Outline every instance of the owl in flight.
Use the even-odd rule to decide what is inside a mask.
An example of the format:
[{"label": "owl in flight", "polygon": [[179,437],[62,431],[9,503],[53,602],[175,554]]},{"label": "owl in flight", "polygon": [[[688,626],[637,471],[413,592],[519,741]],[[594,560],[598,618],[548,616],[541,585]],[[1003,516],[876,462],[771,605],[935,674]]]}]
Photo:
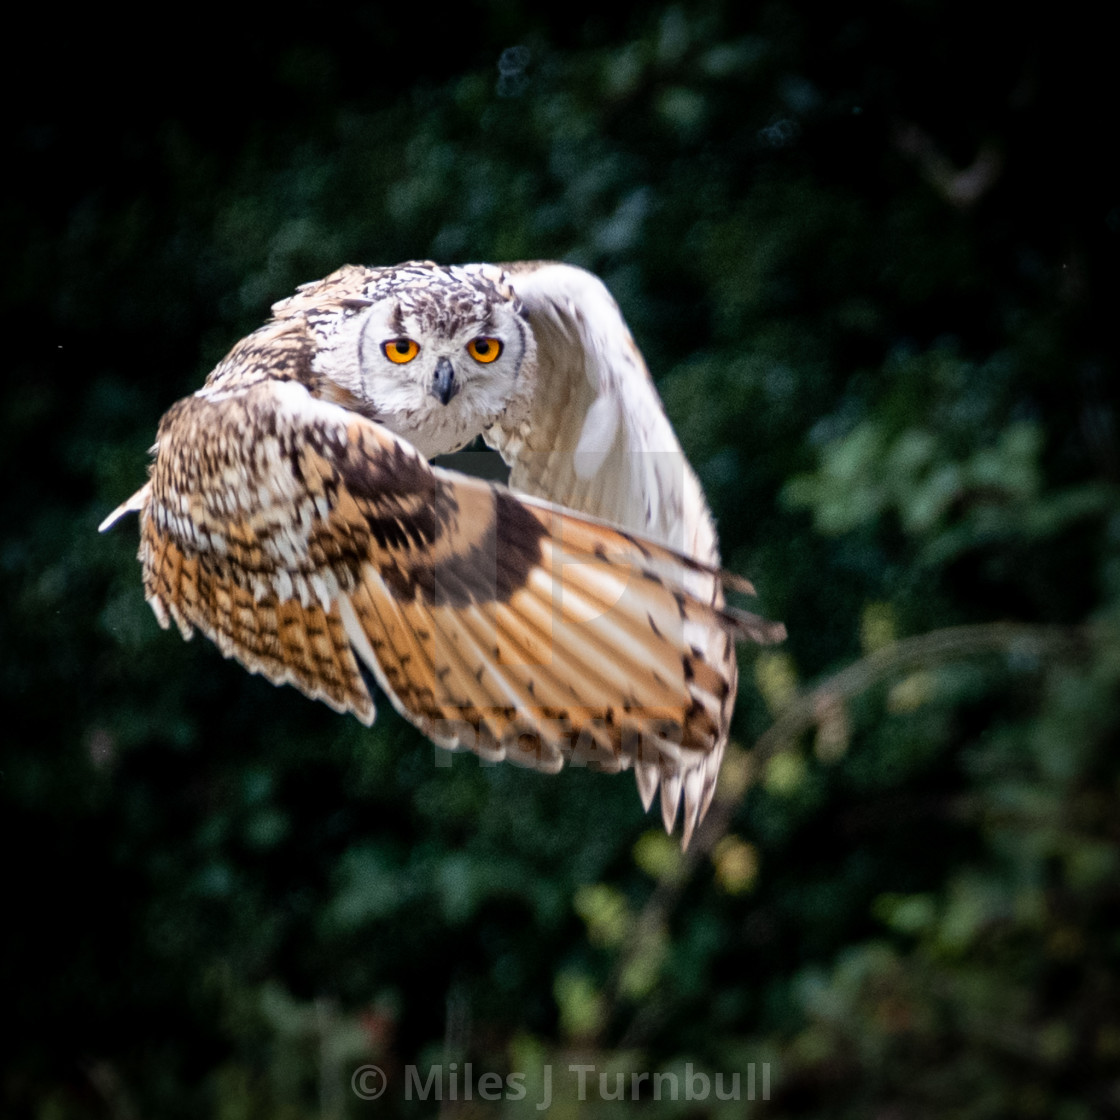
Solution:
[{"label": "owl in flight", "polygon": [[[568,760],[611,771],[633,768],[647,810],[659,786],[664,826],[671,831],[682,801],[685,845],[713,795],[737,688],[736,639],[779,641],[785,629],[725,604],[724,586],[751,591],[749,583],[721,571],[713,519],[618,307],[598,278],[574,266],[541,262],[447,267],[414,261],[388,269],[347,266],[274,305],[272,320],[234,346],[197,393],[173,405],[160,422],[149,481],[101,524],[104,531],[127,512],[139,512],[144,591],[162,627],[174,620],[185,639],[198,629],[247,668],[371,724],[377,690],[435,743],[556,772]],[[510,464],[508,488],[430,464],[431,458],[460,449],[479,435]]]}]

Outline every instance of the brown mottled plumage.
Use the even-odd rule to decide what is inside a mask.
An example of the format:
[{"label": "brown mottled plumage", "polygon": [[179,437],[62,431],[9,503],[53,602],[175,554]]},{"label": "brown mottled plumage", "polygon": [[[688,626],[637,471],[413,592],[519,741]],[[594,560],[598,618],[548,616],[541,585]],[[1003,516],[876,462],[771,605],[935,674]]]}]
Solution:
[{"label": "brown mottled plumage", "polygon": [[[721,572],[711,516],[622,318],[600,281],[576,268],[548,263],[447,268],[412,261],[392,269],[345,267],[275,306],[273,320],[237,344],[196,394],[173,405],[160,423],[150,481],[102,524],[104,530],[126,511],[140,512],[144,590],[162,626],[174,621],[187,639],[196,628],[251,670],[372,723],[374,681],[399,710],[437,743],[555,771],[573,757],[610,772],[633,766],[646,808],[660,783],[664,823],[670,831],[683,795],[685,844],[711,800],[737,688],[734,640],[778,641],[784,628],[725,606],[722,585],[750,586]],[[453,450],[480,433],[511,462],[510,489],[432,466],[427,457]]]}]

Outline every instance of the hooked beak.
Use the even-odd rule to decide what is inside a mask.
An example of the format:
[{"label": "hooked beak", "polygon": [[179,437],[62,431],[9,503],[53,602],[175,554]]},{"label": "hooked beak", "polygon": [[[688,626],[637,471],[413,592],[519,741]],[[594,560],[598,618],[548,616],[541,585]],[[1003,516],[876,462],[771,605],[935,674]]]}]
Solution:
[{"label": "hooked beak", "polygon": [[453,396],[458,392],[460,387],[455,378],[454,369],[448,357],[441,357],[437,362],[432,385],[429,391],[431,395],[438,399],[443,405],[447,405]]}]

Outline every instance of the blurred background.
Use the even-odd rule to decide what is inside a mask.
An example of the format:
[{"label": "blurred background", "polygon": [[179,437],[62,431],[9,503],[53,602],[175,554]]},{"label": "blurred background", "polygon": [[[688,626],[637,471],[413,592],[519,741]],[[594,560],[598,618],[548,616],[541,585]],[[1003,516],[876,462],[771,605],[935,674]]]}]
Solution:
[{"label": "blurred background", "polygon": [[[0,815],[4,852],[2,1115],[44,1120],[538,1115],[549,1068],[556,1116],[962,1117],[1093,1117],[1120,1112],[1120,533],[1115,332],[1120,224],[1113,39],[1067,3],[1042,22],[962,3],[653,3],[627,10],[576,0],[558,14],[493,0],[445,9],[370,4],[306,13],[180,10],[116,23],[98,8],[30,13],[4,45],[9,169],[1,203],[6,386],[0,413],[3,472]],[[134,521],[98,537],[98,521],[142,482],[158,418],[295,287],[348,261],[377,265],[420,256],[453,261],[556,257],[599,272],[621,303],[718,517],[727,565],[757,582],[761,612],[788,623],[789,642],[760,654],[745,648],[733,746],[710,823],[686,858],[641,809],[632,779],[573,771],[554,778],[442,755],[387,709],[370,731],[158,628],[141,594]],[[525,1099],[465,1100],[466,1062]],[[442,1070],[444,1100],[405,1093],[409,1067]],[[662,1071],[681,1079],[659,1099],[631,1073]],[[582,1101],[570,1066],[591,1066]]]}]

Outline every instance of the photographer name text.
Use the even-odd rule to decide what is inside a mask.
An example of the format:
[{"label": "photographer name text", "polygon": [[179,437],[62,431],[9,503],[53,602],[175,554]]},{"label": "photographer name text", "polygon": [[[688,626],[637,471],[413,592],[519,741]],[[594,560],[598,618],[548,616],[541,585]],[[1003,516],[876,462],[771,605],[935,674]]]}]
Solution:
[{"label": "photographer name text", "polygon": [[[729,1101],[770,1100],[770,1063],[749,1063],[744,1071],[707,1072],[686,1061],[682,1070],[620,1072],[616,1069],[602,1070],[594,1064],[573,1063],[555,1073],[553,1064],[544,1064],[531,1080],[526,1072],[476,1072],[473,1063],[452,1063],[430,1065],[425,1071],[414,1065],[404,1066],[403,1097],[408,1100],[467,1101],[527,1100],[532,1089],[538,1111],[548,1110],[556,1097],[571,1095],[580,1102],[590,1099],[608,1100]],[[389,1085],[387,1074],[377,1065],[364,1065],[355,1070],[350,1082],[355,1095],[368,1101],[382,1097]]]}]

